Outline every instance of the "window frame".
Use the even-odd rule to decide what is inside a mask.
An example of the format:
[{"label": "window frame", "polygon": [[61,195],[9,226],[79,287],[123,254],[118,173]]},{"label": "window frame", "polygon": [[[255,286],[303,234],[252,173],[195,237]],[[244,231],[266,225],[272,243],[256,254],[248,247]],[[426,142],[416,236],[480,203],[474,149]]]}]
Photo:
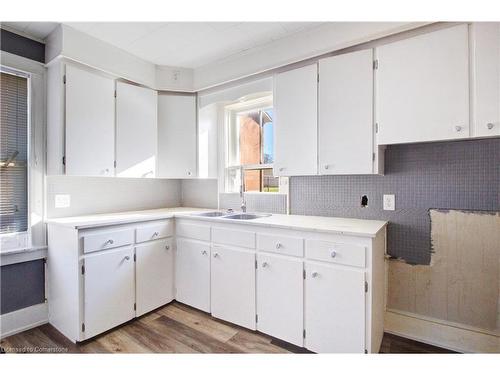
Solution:
[{"label": "window frame", "polygon": [[1,59],[0,66],[1,73],[13,74],[27,79],[27,106],[28,110],[27,117],[27,176],[26,180],[27,186],[27,231],[0,234],[0,255],[13,254],[38,250],[46,248],[45,201],[45,178],[46,168],[45,163],[46,157],[45,153],[46,147],[45,127],[46,121],[46,88],[45,75],[46,69],[44,64],[1,50],[0,55]]},{"label": "window frame", "polygon": [[[230,164],[231,147],[230,142],[237,139],[230,139],[231,126],[236,120],[237,115],[248,113],[255,111],[264,111],[268,109],[273,109],[273,100],[272,95],[266,95],[264,96],[247,100],[241,99],[235,103],[229,104],[224,107],[224,148],[223,146],[224,154],[223,160],[224,160],[223,172],[221,176],[223,180],[222,183],[224,193],[240,193],[237,191],[229,191],[229,183],[228,170],[241,170],[245,171],[250,170],[256,170],[273,169],[274,163],[267,163],[239,165]],[[261,139],[260,160],[263,161],[263,156],[264,150],[263,146],[264,132],[260,132]],[[245,194],[275,194],[278,192],[248,191]],[[262,129],[262,119],[259,123]],[[239,141],[239,133],[237,138]]]}]

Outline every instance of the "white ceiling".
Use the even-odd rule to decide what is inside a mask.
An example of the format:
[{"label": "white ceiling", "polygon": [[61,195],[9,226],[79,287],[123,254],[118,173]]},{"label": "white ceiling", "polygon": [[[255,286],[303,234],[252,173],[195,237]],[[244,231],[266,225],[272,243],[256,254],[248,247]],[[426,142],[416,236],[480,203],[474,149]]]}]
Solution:
[{"label": "white ceiling", "polygon": [[[70,22],[65,24],[122,49],[147,61],[160,65],[195,68],[214,62],[244,51],[262,46],[295,33],[318,27],[322,23],[304,22]],[[56,27],[58,23],[46,22],[4,22],[8,27],[42,40]]]},{"label": "white ceiling", "polygon": [[4,25],[8,29],[33,38],[42,41],[57,27],[58,23],[54,22],[5,22],[1,22],[2,28]]}]

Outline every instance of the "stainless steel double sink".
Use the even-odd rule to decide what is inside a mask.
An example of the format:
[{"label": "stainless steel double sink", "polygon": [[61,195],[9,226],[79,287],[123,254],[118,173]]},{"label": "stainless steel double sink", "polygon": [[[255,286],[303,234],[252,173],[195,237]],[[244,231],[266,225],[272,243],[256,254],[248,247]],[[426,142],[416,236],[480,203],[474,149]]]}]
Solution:
[{"label": "stainless steel double sink", "polygon": [[193,216],[206,217],[219,217],[224,219],[241,220],[250,220],[265,217],[271,216],[271,214],[267,214],[245,213],[236,213],[216,211],[209,212],[202,212],[189,214]]}]

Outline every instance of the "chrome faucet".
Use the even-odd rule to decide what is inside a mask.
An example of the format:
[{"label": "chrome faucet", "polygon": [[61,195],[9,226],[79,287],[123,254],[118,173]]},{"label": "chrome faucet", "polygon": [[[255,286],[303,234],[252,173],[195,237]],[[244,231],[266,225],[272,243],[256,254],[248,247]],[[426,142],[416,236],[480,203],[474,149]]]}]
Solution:
[{"label": "chrome faucet", "polygon": [[240,206],[243,213],[246,213],[246,209],[245,190],[244,173],[244,169],[242,165],[240,168],[240,176],[241,174],[240,181],[240,190],[241,206]]}]

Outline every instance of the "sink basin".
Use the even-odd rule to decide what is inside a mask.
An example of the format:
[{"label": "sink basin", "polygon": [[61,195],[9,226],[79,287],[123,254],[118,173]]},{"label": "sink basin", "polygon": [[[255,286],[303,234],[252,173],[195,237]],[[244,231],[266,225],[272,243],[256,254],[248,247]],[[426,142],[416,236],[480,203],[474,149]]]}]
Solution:
[{"label": "sink basin", "polygon": [[224,217],[225,219],[244,220],[250,220],[265,217],[272,216],[269,214],[254,214],[246,213],[242,213],[240,214],[236,214],[225,216]]},{"label": "sink basin", "polygon": [[208,212],[192,213],[191,215],[195,216],[210,217],[218,217],[222,216],[227,215],[226,213],[218,211],[214,211],[212,212]]}]

